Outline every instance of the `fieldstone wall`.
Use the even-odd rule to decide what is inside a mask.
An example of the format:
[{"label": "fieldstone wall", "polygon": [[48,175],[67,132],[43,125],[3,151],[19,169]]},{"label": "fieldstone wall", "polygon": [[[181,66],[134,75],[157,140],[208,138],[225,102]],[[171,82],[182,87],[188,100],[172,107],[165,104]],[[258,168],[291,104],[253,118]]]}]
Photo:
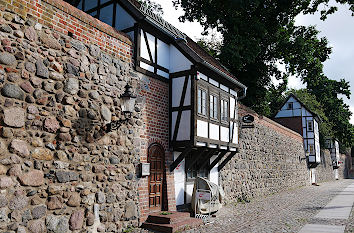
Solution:
[{"label": "fieldstone wall", "polygon": [[138,188],[136,174],[136,166],[140,159],[140,132],[143,126],[140,109],[144,108],[142,100],[138,102],[130,120],[115,131],[106,134],[104,125],[111,121],[123,118],[121,114],[119,95],[123,93],[126,83],[132,84],[135,92],[139,94],[139,78],[132,70],[130,65],[105,54],[97,46],[85,44],[72,38],[54,31],[30,19],[25,20],[12,13],[0,11],[0,88],[1,92],[0,101],[1,132],[0,139],[0,232],[61,232],[82,231],[117,232],[128,227],[138,225]]},{"label": "fieldstone wall", "polygon": [[[335,179],[334,170],[332,164],[330,153],[328,150],[321,150],[321,162],[316,168],[316,182],[318,183],[330,181],[334,181]],[[340,159],[342,163],[341,165],[338,169],[339,179],[341,179],[346,178],[345,169],[345,155],[340,155]]]},{"label": "fieldstone wall", "polygon": [[250,114],[255,117],[254,128],[240,129],[239,136],[240,150],[229,163],[225,166],[221,172],[221,183],[226,195],[226,202],[245,201],[260,196],[269,195],[280,191],[305,185],[309,185],[309,173],[307,168],[303,146],[302,137],[295,132],[282,126],[277,123],[266,118],[258,115],[253,111],[244,106],[240,105],[240,113],[239,111],[240,120],[245,114]]}]

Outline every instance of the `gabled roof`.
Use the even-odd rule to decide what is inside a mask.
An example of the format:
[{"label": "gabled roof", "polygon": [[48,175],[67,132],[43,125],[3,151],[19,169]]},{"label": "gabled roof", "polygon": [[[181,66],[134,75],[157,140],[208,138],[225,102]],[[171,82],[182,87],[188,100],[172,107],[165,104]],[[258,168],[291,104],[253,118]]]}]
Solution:
[{"label": "gabled roof", "polygon": [[291,93],[290,93],[286,100],[284,102],[281,106],[279,110],[277,111],[279,112],[281,108],[282,107],[286,104],[291,97],[292,97],[298,101],[301,105],[303,107],[309,112],[316,118],[318,118],[319,121],[321,121],[321,118],[314,112],[309,109],[295,94]]},{"label": "gabled roof", "polygon": [[119,0],[123,3],[128,2],[136,8],[139,12],[141,14],[146,18],[143,19],[147,20],[159,29],[163,31],[171,37],[178,42],[179,47],[185,51],[197,62],[209,68],[214,68],[213,70],[217,72],[221,72],[222,75],[229,77],[229,81],[235,82],[236,83],[243,88],[247,88],[243,84],[239,82],[235,76],[230,72],[217,60],[208,53],[200,46],[194,41],[179,30],[171,24],[166,21],[161,17],[155,14],[149,9],[145,6],[136,0]]}]

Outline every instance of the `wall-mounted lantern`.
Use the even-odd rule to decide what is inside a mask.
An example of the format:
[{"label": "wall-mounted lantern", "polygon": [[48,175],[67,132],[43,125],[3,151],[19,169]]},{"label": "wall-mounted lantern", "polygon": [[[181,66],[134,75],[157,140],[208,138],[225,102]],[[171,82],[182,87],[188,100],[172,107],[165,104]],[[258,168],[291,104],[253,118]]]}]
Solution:
[{"label": "wall-mounted lantern", "polygon": [[106,125],[106,132],[110,132],[110,131],[118,129],[122,124],[128,121],[131,117],[135,107],[136,96],[133,94],[132,89],[132,85],[131,87],[128,83],[125,87],[125,92],[120,96],[121,102],[121,107],[124,117],[124,119],[121,119],[116,121],[112,121],[112,122]]},{"label": "wall-mounted lantern", "polygon": [[121,95],[120,100],[121,98],[121,108],[125,117],[127,118],[131,118],[131,115],[134,110],[136,97],[137,96],[133,95],[132,88],[133,87],[128,84],[125,87],[125,92]]}]

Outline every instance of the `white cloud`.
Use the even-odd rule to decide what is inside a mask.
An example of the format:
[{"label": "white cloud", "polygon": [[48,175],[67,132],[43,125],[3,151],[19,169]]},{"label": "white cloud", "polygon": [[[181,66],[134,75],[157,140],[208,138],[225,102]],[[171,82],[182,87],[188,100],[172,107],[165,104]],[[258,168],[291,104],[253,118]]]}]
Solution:
[{"label": "white cloud", "polygon": [[[354,114],[351,116],[350,123],[354,125]],[[352,113],[354,113],[354,106],[350,106],[349,108]]]},{"label": "white cloud", "polygon": [[299,89],[306,88],[306,87],[305,83],[304,85],[300,78],[294,76],[290,76],[288,82],[288,88],[291,89]]}]

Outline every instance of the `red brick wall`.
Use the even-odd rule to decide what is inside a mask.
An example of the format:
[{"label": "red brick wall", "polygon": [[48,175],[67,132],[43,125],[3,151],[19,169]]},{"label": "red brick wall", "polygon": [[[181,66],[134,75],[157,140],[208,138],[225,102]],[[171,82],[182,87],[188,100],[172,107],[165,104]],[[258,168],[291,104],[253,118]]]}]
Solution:
[{"label": "red brick wall", "polygon": [[283,118],[278,118],[274,119],[274,121],[284,126],[289,128],[302,135],[303,133],[302,122],[302,118],[300,117],[281,117]]},{"label": "red brick wall", "polygon": [[0,7],[2,10],[6,10],[17,13],[19,15],[24,19],[31,18],[40,23],[60,33],[68,35],[68,31],[72,33],[74,38],[88,44],[94,44],[98,46],[105,52],[130,63],[132,62],[132,43],[127,35],[98,20],[76,8],[61,0],[0,0]]},{"label": "red brick wall", "polygon": [[[170,211],[176,210],[174,182],[174,178],[173,173],[170,173],[167,164],[171,164],[173,160],[173,155],[169,148],[169,90],[168,83],[163,82],[154,78],[146,77],[143,90],[142,88],[140,94],[143,98],[145,102],[145,109],[141,109],[144,115],[145,128],[141,135],[142,142],[141,153],[141,162],[147,162],[147,148],[153,143],[159,143],[165,150],[165,163],[167,187],[164,188],[167,195],[166,199],[167,203],[165,203]],[[148,177],[139,180],[139,200],[140,204],[139,206],[141,215],[140,218],[140,222],[143,222],[150,213],[149,207],[148,190]]]}]

